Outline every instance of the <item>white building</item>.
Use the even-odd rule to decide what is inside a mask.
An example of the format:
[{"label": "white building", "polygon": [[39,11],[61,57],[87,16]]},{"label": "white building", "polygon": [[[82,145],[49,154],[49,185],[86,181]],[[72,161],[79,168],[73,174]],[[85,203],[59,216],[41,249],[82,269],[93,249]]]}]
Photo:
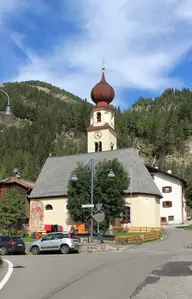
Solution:
[{"label": "white building", "polygon": [[161,170],[157,168],[146,165],[152,177],[163,197],[160,201],[160,211],[161,223],[174,224],[183,223],[187,220],[187,216],[185,200],[184,195],[184,187],[185,181],[182,179],[172,174],[170,170],[167,172]]}]

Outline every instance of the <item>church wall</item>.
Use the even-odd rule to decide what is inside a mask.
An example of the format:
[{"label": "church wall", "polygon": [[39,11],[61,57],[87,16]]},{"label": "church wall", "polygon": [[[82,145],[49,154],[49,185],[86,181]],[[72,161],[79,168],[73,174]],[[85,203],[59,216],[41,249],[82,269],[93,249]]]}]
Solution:
[{"label": "church wall", "polygon": [[[69,216],[69,214],[66,205],[67,207],[67,198],[65,197],[61,197],[57,198],[56,197],[52,198],[39,199],[31,200],[30,203],[30,220],[29,225],[30,231],[35,231],[42,230],[44,229],[44,225],[51,224],[55,224],[63,226],[64,231],[65,230],[69,230],[71,228],[72,222]],[[53,210],[46,210],[46,206],[47,204],[51,204],[53,206]]]},{"label": "church wall", "polygon": [[[44,225],[49,224],[57,224],[63,226],[63,230],[70,230],[72,224],[74,224],[70,218],[67,208],[67,197],[60,197],[58,198],[50,198],[31,200],[30,205],[30,220],[29,225],[30,231],[39,231],[44,230]],[[142,227],[146,226],[151,227],[160,227],[160,200],[154,196],[140,195],[133,195],[131,196],[126,196],[125,199],[126,206],[130,206],[131,210],[131,223],[125,225],[128,227]],[[46,210],[45,208],[47,204],[51,204],[53,206],[53,210]],[[120,225],[119,220],[116,220],[114,225]]]},{"label": "church wall", "polygon": [[160,227],[160,200],[155,197],[156,196],[144,195],[139,195],[133,199],[132,200],[132,205],[131,203],[132,211],[132,226],[139,227],[147,226],[150,227]]},{"label": "church wall", "polygon": [[125,199],[126,205],[131,207],[131,223],[127,226],[132,227],[130,226],[137,227],[141,227],[145,226],[152,227],[160,227],[160,200],[154,196],[148,195],[143,195],[141,194],[137,195],[133,194],[131,198],[131,196],[126,196]]}]

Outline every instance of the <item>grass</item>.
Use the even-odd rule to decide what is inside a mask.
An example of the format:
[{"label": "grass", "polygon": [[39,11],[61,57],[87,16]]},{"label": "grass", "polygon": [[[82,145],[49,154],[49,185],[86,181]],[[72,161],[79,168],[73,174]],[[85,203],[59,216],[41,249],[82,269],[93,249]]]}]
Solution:
[{"label": "grass", "polygon": [[131,236],[144,235],[147,233],[145,232],[118,232],[113,235],[118,236]]},{"label": "grass", "polygon": [[188,244],[190,245],[187,245],[187,248],[192,248],[192,244]]},{"label": "grass", "polygon": [[30,243],[36,241],[36,239],[32,237],[28,236],[29,237],[25,237],[24,236],[23,241],[26,242]]},{"label": "grass", "polygon": [[192,230],[192,226],[187,226],[189,227],[184,227],[184,230]]}]

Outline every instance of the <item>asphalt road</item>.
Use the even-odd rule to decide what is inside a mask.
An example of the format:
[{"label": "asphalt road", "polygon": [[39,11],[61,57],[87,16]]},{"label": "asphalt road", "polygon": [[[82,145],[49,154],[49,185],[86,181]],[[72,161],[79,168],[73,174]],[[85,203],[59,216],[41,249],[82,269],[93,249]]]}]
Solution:
[{"label": "asphalt road", "polygon": [[15,267],[12,275],[9,281],[6,285],[0,292],[0,299],[14,298],[25,299],[61,299],[65,298],[76,299],[122,299],[126,298],[143,299],[171,299],[192,298],[192,249],[186,249],[185,246],[192,242],[192,232],[179,229],[171,228],[169,231],[169,236],[166,240],[158,242],[145,244],[136,248],[123,252],[95,253],[90,254],[66,255],[12,256],[8,257]]}]

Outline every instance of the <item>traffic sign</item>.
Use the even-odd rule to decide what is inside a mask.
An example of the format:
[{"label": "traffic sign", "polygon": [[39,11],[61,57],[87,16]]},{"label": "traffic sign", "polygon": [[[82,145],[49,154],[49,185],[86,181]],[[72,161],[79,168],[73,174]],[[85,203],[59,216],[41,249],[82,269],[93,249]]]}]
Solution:
[{"label": "traffic sign", "polygon": [[94,204],[86,204],[82,205],[82,208],[93,208],[94,206]]},{"label": "traffic sign", "polygon": [[94,220],[98,223],[101,223],[105,218],[105,213],[104,212],[100,212],[93,215]]}]

